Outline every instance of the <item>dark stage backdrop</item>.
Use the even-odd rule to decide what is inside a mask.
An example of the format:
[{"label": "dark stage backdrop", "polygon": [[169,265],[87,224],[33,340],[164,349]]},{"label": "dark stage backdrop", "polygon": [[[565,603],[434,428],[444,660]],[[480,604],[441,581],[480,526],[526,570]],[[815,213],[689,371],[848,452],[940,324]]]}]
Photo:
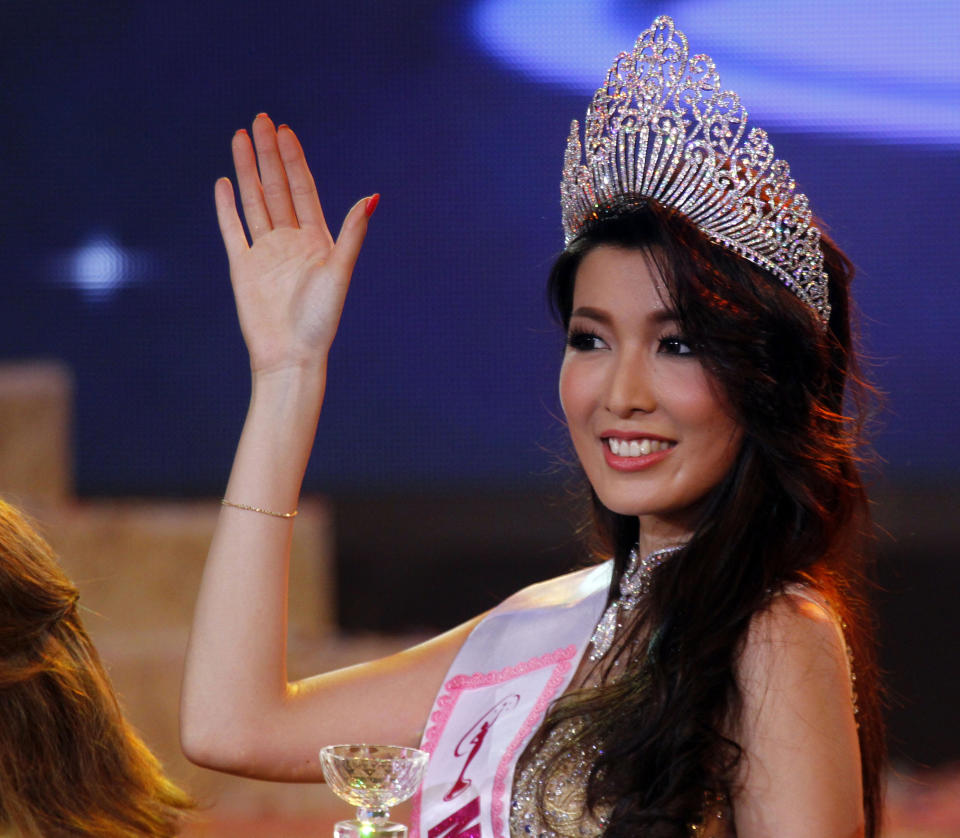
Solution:
[{"label": "dark stage backdrop", "polygon": [[960,686],[949,674],[957,618],[942,595],[960,582],[954,563],[960,519],[949,507],[960,485],[960,365],[957,204],[960,175],[960,17],[955,0],[678,0],[654,4],[640,0],[275,0],[266,3],[237,0],[4,0],[0,5],[1,174],[0,359],[62,358],[76,373],[76,486],[82,495],[216,495],[224,484],[248,396],[248,375],[213,210],[213,182],[230,171],[229,137],[262,110],[297,129],[305,144],[329,219],[336,225],[356,199],[378,190],[383,196],[357,269],[333,357],[327,403],[305,488],[350,499],[342,523],[358,508],[355,539],[370,533],[370,496],[455,497],[460,493],[539,493],[556,481],[556,462],[567,453],[554,384],[563,341],[547,313],[542,286],[552,258],[560,247],[559,184],[565,138],[612,60],[659,12],[671,13],[699,50],[715,57],[724,83],[741,93],[752,120],[765,127],[819,214],[859,267],[856,287],[871,375],[889,397],[874,440],[895,499],[888,509],[917,511],[901,521],[886,632],[899,657],[887,667],[904,673],[923,659],[925,678],[895,684],[902,714],[926,725],[927,746],[912,732],[913,753],[939,759],[960,754],[953,717]]},{"label": "dark stage backdrop", "polygon": [[877,441],[891,477],[929,481],[952,477],[960,465],[960,367],[957,206],[960,171],[960,69],[950,50],[960,27],[953,2],[893,3],[631,2],[476,2],[168,0],[164,2],[7,0],[0,6],[0,55],[4,109],[0,356],[63,358],[77,373],[77,485],[82,493],[211,493],[224,482],[247,396],[248,379],[213,211],[212,183],[230,170],[229,138],[262,109],[303,136],[329,217],[337,224],[353,201],[376,190],[384,195],[359,264],[334,354],[328,403],[306,485],[324,491],[538,483],[550,479],[551,452],[564,451],[554,387],[561,342],[543,303],[544,276],[560,242],[558,185],[565,136],[614,56],[660,11],[673,13],[697,50],[714,54],[724,82],[740,92],[753,119],[767,127],[813,204],[861,269],[857,287],[875,379],[891,395]]}]

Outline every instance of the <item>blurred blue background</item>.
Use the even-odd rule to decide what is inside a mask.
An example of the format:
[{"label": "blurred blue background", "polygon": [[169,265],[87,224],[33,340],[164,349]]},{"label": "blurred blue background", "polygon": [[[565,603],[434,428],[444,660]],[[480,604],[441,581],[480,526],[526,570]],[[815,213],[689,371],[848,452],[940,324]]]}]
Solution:
[{"label": "blurred blue background", "polygon": [[[345,627],[448,626],[530,579],[557,570],[557,545],[570,541],[570,512],[536,506],[563,481],[556,464],[567,452],[555,391],[562,339],[544,304],[544,277],[561,244],[559,182],[566,133],[613,60],[659,12],[672,14],[696,51],[713,55],[724,83],[739,93],[754,123],[765,127],[817,212],[860,269],[856,286],[869,374],[888,397],[874,437],[884,477],[876,479],[877,516],[892,536],[881,539],[881,640],[891,685],[893,752],[932,762],[960,757],[955,711],[960,681],[953,668],[960,529],[960,318],[958,204],[960,181],[960,13],[954,0],[821,2],[582,0],[386,0],[249,2],[5,0],[0,6],[0,96],[3,100],[0,359],[57,358],[70,364],[76,379],[76,486],[81,495],[216,496],[223,488],[248,397],[248,374],[213,208],[213,182],[231,171],[229,137],[261,110],[298,131],[307,150],[329,221],[336,225],[356,199],[378,190],[383,196],[357,269],[333,355],[327,401],[305,488],[335,499],[341,599],[364,592],[363,614],[342,613]],[[437,589],[454,559],[460,590]]]},{"label": "blurred blue background", "polygon": [[873,378],[890,396],[876,442],[889,478],[939,483],[960,467],[960,365],[957,210],[960,163],[960,71],[954,50],[960,31],[955,3],[565,2],[224,2],[29,2],[6,0],[0,30],[5,126],[2,134],[4,301],[0,314],[0,351],[5,358],[55,356],[70,362],[77,376],[77,481],[81,493],[215,493],[224,482],[249,388],[212,206],[212,182],[230,171],[229,137],[262,109],[302,135],[332,224],[361,196],[379,190],[384,197],[361,259],[334,354],[327,407],[306,486],[327,491],[545,483],[563,440],[554,390],[561,340],[543,305],[544,274],[561,244],[558,187],[564,139],[612,60],[658,12],[672,13],[697,50],[715,56],[723,82],[740,93],[754,123],[765,126],[820,216],[860,268],[857,291]]}]

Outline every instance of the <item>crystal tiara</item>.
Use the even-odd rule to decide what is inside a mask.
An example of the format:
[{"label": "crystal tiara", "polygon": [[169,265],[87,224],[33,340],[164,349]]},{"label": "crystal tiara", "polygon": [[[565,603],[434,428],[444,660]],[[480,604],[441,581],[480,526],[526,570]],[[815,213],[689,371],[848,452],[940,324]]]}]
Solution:
[{"label": "crystal tiara", "polygon": [[620,53],[608,74],[605,85],[596,91],[585,118],[585,164],[581,162],[580,128],[573,120],[565,154],[561,198],[565,241],[568,246],[587,222],[640,205],[649,198],[680,212],[712,240],[773,274],[814,311],[825,328],[829,320],[828,279],[824,271],[819,229],[813,224],[808,198],[797,190],[786,161],[776,159],[765,130],[754,126],[745,137],[747,114],[736,93],[722,89],[713,59],[703,54],[689,56],[688,40],[669,16],[660,16],[639,36],[631,53]]}]

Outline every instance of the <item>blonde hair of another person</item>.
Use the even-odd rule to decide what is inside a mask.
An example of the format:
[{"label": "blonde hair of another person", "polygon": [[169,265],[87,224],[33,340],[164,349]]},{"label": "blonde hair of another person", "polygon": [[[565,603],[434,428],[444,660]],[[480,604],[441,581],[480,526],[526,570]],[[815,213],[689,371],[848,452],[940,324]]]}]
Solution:
[{"label": "blonde hair of another person", "polygon": [[178,833],[185,813],[194,805],[190,797],[165,776],[162,767],[125,718],[104,666],[78,614],[79,592],[63,572],[51,549],[19,511],[0,499],[0,755],[0,828],[27,836],[171,836]]}]

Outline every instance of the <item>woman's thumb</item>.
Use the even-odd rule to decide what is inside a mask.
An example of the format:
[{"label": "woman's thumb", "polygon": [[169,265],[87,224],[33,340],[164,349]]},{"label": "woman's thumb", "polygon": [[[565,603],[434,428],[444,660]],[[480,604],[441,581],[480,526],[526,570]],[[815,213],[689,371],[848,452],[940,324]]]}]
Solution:
[{"label": "woman's thumb", "polygon": [[352,272],[355,265],[366,234],[369,219],[379,203],[380,195],[377,193],[357,202],[346,215],[337,238],[335,247],[330,257],[330,261],[346,272]]}]

